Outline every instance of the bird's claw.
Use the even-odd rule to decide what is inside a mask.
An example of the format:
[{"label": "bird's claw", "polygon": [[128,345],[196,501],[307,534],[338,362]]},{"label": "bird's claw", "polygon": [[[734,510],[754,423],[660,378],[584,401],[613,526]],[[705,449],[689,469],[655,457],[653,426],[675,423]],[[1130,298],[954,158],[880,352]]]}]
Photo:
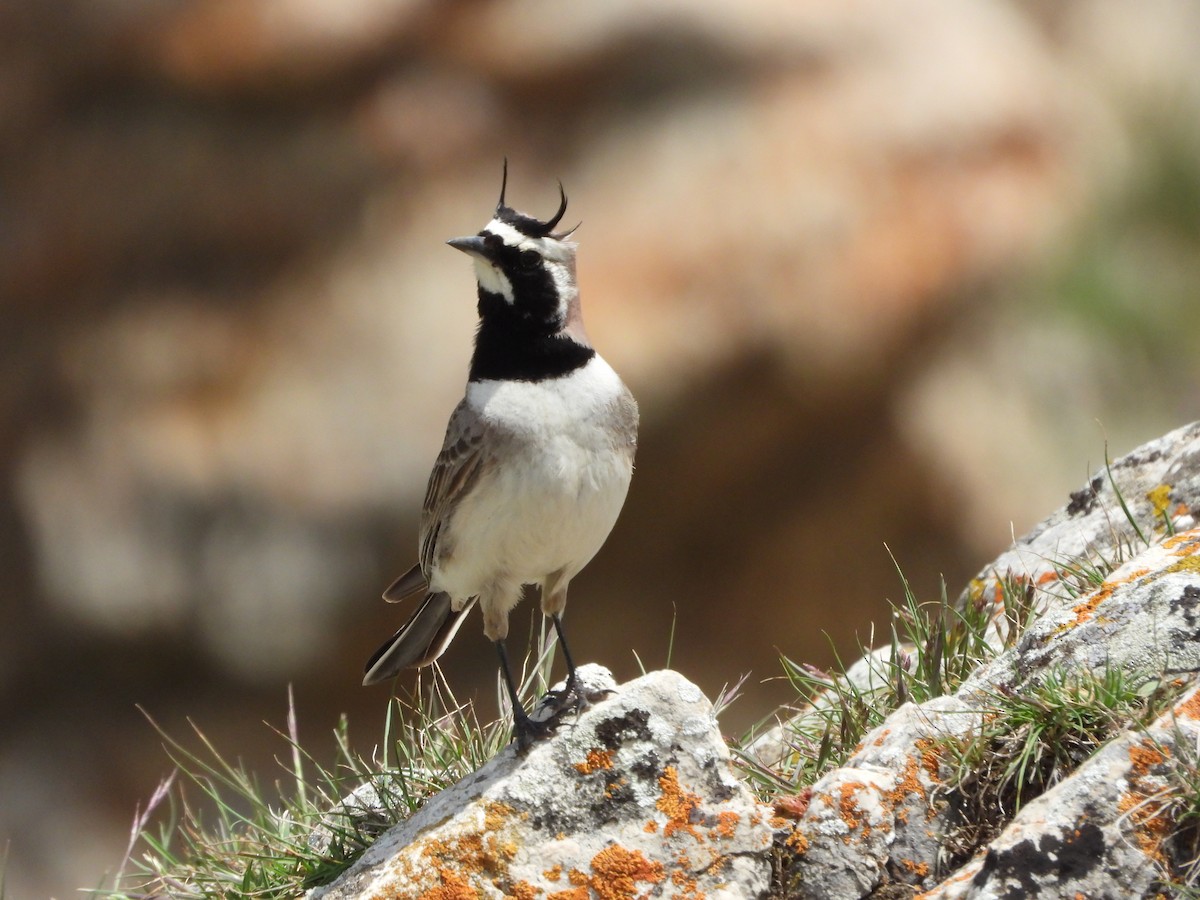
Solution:
[{"label": "bird's claw", "polygon": [[535,741],[546,737],[552,733],[555,723],[552,717],[539,720],[533,719],[523,713],[514,718],[514,739],[517,744],[519,753],[525,753]]},{"label": "bird's claw", "polygon": [[539,705],[539,710],[548,710],[550,720],[554,720],[568,711],[574,711],[577,715],[592,705],[583,691],[579,690],[576,682],[569,680],[562,688],[548,691],[542,699]]}]

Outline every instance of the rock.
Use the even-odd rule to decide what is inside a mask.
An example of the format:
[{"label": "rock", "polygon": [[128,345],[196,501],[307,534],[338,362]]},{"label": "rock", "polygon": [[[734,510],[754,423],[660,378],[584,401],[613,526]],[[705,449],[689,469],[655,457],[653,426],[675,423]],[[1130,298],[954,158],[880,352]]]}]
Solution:
[{"label": "rock", "polygon": [[[1145,538],[1161,537],[1168,526],[1177,533],[1197,525],[1195,510],[1200,510],[1200,422],[1195,422],[1145,444],[1096,473],[1084,486],[1070,494],[1069,503],[1042,522],[973,578],[959,598],[960,606],[988,601],[995,606],[997,628],[989,637],[998,648],[1007,629],[1003,608],[1006,589],[1041,588],[1043,601],[1049,604],[1036,624],[1027,631],[1026,642],[1045,641],[1050,633],[1073,620],[1076,625],[1085,625],[1092,616],[1087,605],[1046,591],[1059,577],[1059,564],[1072,561],[1100,565],[1128,553],[1130,547],[1146,544]],[[883,646],[851,665],[844,682],[860,692],[873,692],[886,684],[891,648]],[[769,764],[787,754],[786,723],[759,735],[752,748],[760,760]],[[1128,654],[1140,654],[1142,664],[1163,636],[1133,630],[1134,640],[1116,650],[1122,660]],[[1198,649],[1191,646],[1187,620],[1167,652],[1193,657]],[[822,694],[804,716],[821,714],[832,698]],[[1098,641],[1090,652],[1096,664],[1109,652],[1105,641]],[[1096,622],[1073,639],[1086,644]],[[1061,644],[1049,651],[1048,664],[1065,651]],[[1029,666],[1041,657],[1031,649],[1022,659]],[[979,678],[995,680],[995,674],[990,669]],[[1133,522],[1143,531],[1140,538]],[[1082,646],[1071,652],[1085,653]]]},{"label": "rock", "polygon": [[548,895],[615,898],[685,896],[734,899],[762,896],[769,885],[772,833],[765,813],[735,777],[710,704],[693,684],[674,672],[660,670],[626,684],[615,695],[588,708],[574,721],[569,715],[554,734],[521,756],[512,745],[470,777],[437,795],[409,819],[387,832],[337,881],[310,893],[311,900],[348,900],[361,897],[417,898],[422,896],[535,897]]},{"label": "rock", "polygon": [[987,900],[1018,896],[1150,897],[1160,887],[1175,825],[1172,770],[1194,758],[1200,733],[1200,682],[1193,678],[1192,686],[1174,707],[1142,732],[1124,732],[1077,769],[1071,777],[1023,807],[987,850],[924,896],[925,900]]},{"label": "rock", "polygon": [[999,604],[1003,601],[1003,579],[1012,578],[1025,585],[1044,585],[1047,579],[1057,579],[1057,565],[1067,561],[1100,562],[1128,554],[1128,547],[1145,546],[1146,539],[1161,535],[1168,526],[1175,532],[1195,527],[1200,506],[1200,422],[1194,422],[1147,443],[1100,470],[1084,486],[1070,494],[1069,503],[1035,527],[974,578],[961,599],[964,603],[984,596]]},{"label": "rock", "polygon": [[[1176,744],[1194,754],[1200,662],[1200,528],[1175,533],[1131,556],[1098,584],[1065,584],[1046,574],[1075,556],[1113,561],[1129,553],[1137,529],[1123,518],[1112,487],[1099,477],[987,570],[991,591],[1014,565],[1036,589],[1037,616],[1017,642],[971,674],[953,695],[901,707],[864,738],[846,763],[818,779],[790,842],[800,850],[789,873],[791,887],[812,898],[862,897],[886,883],[908,883],[947,897],[1029,896],[1041,889],[1059,896],[1137,896],[1162,877],[1173,823],[1166,780],[1177,760]],[[943,846],[961,823],[963,806],[947,749],[971,737],[994,719],[997,697],[1032,691],[1052,678],[1099,674],[1118,669],[1130,684],[1158,684],[1173,678],[1185,694],[1172,711],[1142,732],[1121,735],[1048,792],[1022,808],[997,837],[959,871],[944,871],[950,856]],[[1200,480],[1200,426],[1198,422],[1146,445],[1112,464],[1113,479],[1141,530],[1192,523]],[[762,744],[768,752],[783,745],[777,732]],[[870,684],[860,671],[857,684]]]}]

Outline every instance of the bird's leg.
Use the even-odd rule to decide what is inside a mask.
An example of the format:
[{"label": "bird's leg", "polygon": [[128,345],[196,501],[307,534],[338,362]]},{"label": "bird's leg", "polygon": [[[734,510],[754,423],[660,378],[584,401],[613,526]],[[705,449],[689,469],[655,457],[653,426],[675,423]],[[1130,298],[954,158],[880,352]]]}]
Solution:
[{"label": "bird's leg", "polygon": [[545,722],[535,722],[528,716],[520,702],[510,667],[504,640],[497,640],[495,643],[501,664],[501,668],[513,711],[514,727],[514,736],[518,744],[518,750],[524,752],[534,740],[549,733],[551,727]]},{"label": "bird's leg", "polygon": [[578,684],[576,668],[567,644],[560,615],[554,613],[552,620],[563,654],[568,673],[565,688],[566,693],[578,690]]},{"label": "bird's leg", "polygon": [[560,614],[552,614],[551,617],[562,651],[568,672],[566,681],[562,690],[553,692],[556,714],[572,705],[577,713],[591,705],[580,688],[575,665],[566,641]]}]

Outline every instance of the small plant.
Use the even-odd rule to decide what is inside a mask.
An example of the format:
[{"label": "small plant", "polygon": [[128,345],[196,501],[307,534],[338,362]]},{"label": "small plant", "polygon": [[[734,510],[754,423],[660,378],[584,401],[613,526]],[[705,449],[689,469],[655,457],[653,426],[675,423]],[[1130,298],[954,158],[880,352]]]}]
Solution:
[{"label": "small plant", "polygon": [[[859,648],[862,660],[848,668],[838,659],[833,673],[783,657],[781,663],[798,698],[747,734],[735,754],[751,782],[765,798],[800,791],[849,758],[864,735],[905,702],[919,703],[954,692],[971,673],[1000,652],[1016,645],[1049,595],[1076,599],[1098,589],[1111,573],[1142,548],[1173,533],[1170,520],[1149,535],[1139,526],[1113,474],[1106,447],[1105,470],[1128,530],[1111,525],[1111,553],[1094,550],[1079,559],[1047,560],[1052,572],[1037,579],[1011,572],[996,573],[991,581],[976,581],[957,603],[949,602],[943,580],[938,601],[920,602],[893,556],[904,594],[901,603],[892,603],[888,644],[875,650],[873,638]],[[778,723],[776,734],[785,751],[777,761],[766,764],[749,749],[766,721]]]},{"label": "small plant", "polygon": [[1179,688],[1152,680],[1134,681],[1118,668],[1107,668],[1099,672],[1053,670],[1041,681],[1019,690],[1005,689],[993,691],[982,711],[983,727],[964,741],[948,741],[944,746],[948,758],[954,760],[958,776],[947,781],[946,792],[956,810],[959,824],[950,833],[945,844],[949,857],[961,861],[997,834],[1022,806],[1061,781],[1121,730],[1143,726],[1164,712]]},{"label": "small plant", "polygon": [[[298,742],[295,709],[289,691],[288,732],[278,732],[287,747],[287,758],[280,762],[282,777],[266,786],[240,762],[229,762],[196,725],[192,727],[202,749],[194,751],[159,729],[177,771],[162,783],[134,823],[130,845],[113,890],[104,893],[115,900],[230,898],[292,898],[335,879],[387,828],[407,818],[435,794],[479,768],[504,748],[512,731],[507,716],[483,725],[471,704],[458,701],[435,665],[409,695],[395,698],[388,710],[383,741],[369,757],[352,751],[344,717],[334,732],[336,760],[332,766],[322,765]],[[521,693],[526,697],[538,696],[546,689],[555,644],[542,627],[532,665],[527,657],[521,675]],[[501,710],[507,695],[497,681]]]},{"label": "small plant", "polygon": [[1164,794],[1147,800],[1156,804],[1155,814],[1166,817],[1173,825],[1173,830],[1166,843],[1172,878],[1170,884],[1171,896],[1186,897],[1200,897],[1200,750],[1192,741],[1176,741],[1168,778],[1170,785]]},{"label": "small plant", "polygon": [[905,702],[921,702],[953,692],[974,669],[1014,641],[1029,618],[1032,601],[1022,592],[1022,602],[1013,604],[1012,618],[1007,627],[999,631],[992,603],[978,596],[959,606],[949,600],[943,579],[938,600],[921,603],[897,564],[904,600],[892,606],[888,645],[874,651],[860,644],[861,661],[848,669],[838,658],[836,670],[832,673],[782,657],[783,673],[797,693],[797,702],[776,714],[787,751],[779,761],[767,765],[748,749],[754,740],[755,731],[746,736],[735,754],[749,780],[764,798],[801,791],[830,769],[845,763],[865,734]]}]

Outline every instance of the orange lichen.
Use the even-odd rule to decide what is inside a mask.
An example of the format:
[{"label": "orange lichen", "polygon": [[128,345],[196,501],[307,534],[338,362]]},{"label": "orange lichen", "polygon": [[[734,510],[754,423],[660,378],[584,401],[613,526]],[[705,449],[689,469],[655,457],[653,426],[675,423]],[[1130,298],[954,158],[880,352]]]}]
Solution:
[{"label": "orange lichen", "polygon": [[901,857],[898,861],[908,872],[922,879],[926,878],[929,873],[929,867],[927,863]]},{"label": "orange lichen", "polygon": [[784,843],[788,847],[798,855],[803,855],[809,849],[809,842],[805,834],[800,829],[796,829],[787,838]]},{"label": "orange lichen", "polygon": [[1130,747],[1129,752],[1132,773],[1138,778],[1145,777],[1153,767],[1160,765],[1165,762],[1169,751],[1164,747],[1157,747],[1145,739],[1140,743]]},{"label": "orange lichen", "polygon": [[457,873],[445,867],[438,867],[438,874],[441,881],[441,885],[422,892],[417,900],[477,900],[479,893],[467,880]]},{"label": "orange lichen", "polygon": [[710,848],[707,851],[709,855],[709,859],[707,864],[704,869],[704,872],[709,875],[714,875],[720,871],[727,863],[727,857],[714,849]]},{"label": "orange lichen", "polygon": [[606,798],[611,798],[622,788],[628,785],[628,778],[620,777],[606,785],[604,793]]},{"label": "orange lichen", "polygon": [[[1194,528],[1188,532],[1181,532],[1177,534],[1173,534],[1167,539],[1163,541],[1163,546],[1168,550],[1173,550],[1177,547],[1182,545],[1184,553],[1194,553],[1195,544],[1200,540],[1200,528]],[[1190,510],[1181,503],[1180,508],[1176,510],[1176,515],[1189,515]]]},{"label": "orange lichen", "polygon": [[[859,807],[854,796],[857,791],[867,786],[860,782],[846,782],[839,787],[840,800],[838,804],[839,816],[851,831],[861,828],[861,835],[864,839],[869,836],[872,830],[863,812]],[[852,835],[846,835],[843,839],[846,843],[850,842]]]},{"label": "orange lichen", "polygon": [[684,831],[692,835],[698,840],[703,840],[691,822],[692,815],[699,807],[700,797],[693,793],[686,791],[680,786],[676,768],[668,765],[658,780],[661,795],[656,803],[656,808],[668,818],[663,833],[668,838],[677,831]]},{"label": "orange lichen", "polygon": [[718,823],[714,830],[717,836],[722,838],[726,838],[734,836],[740,817],[738,813],[731,811],[723,811],[718,814]]},{"label": "orange lichen", "polygon": [[633,900],[637,895],[639,882],[653,885],[663,881],[664,874],[662,862],[647,860],[640,851],[627,849],[617,845],[612,845],[599,852],[591,861],[592,876],[588,880],[589,887],[602,900]]},{"label": "orange lichen", "polygon": [[556,882],[560,880],[562,876],[562,868],[561,864],[556,864],[556,865],[543,871],[543,876],[546,880]]},{"label": "orange lichen", "polygon": [[580,886],[568,890],[552,892],[547,895],[547,900],[590,900],[590,890],[585,886]]},{"label": "orange lichen", "polygon": [[482,876],[502,879],[507,872],[509,863],[516,854],[518,846],[508,836],[507,825],[515,810],[504,804],[492,802],[485,805],[483,827],[477,831],[455,833],[442,838],[429,839],[421,849],[421,854],[440,878],[441,884],[420,895],[422,900],[458,900],[465,897],[476,897],[477,893],[470,883],[470,878]]},{"label": "orange lichen", "polygon": [[506,804],[497,802],[488,802],[485,806],[485,827],[490,830],[503,827],[506,823],[515,813],[514,809]]},{"label": "orange lichen", "polygon": [[600,770],[613,769],[612,756],[614,751],[594,748],[588,751],[585,761],[574,764],[574,768],[582,775],[589,775]]},{"label": "orange lichen", "polygon": [[704,900],[705,894],[699,890],[696,879],[683,870],[678,869],[672,872],[671,881],[676,890],[672,891],[671,896],[683,900]]},{"label": "orange lichen", "polygon": [[941,760],[944,749],[934,738],[922,738],[917,740],[915,745],[921,754],[921,765],[932,782],[940,782]]},{"label": "orange lichen", "polygon": [[1149,569],[1138,569],[1120,581],[1106,581],[1083,602],[1073,608],[1074,616],[1073,625],[1080,625],[1088,621],[1092,616],[1099,605],[1109,598],[1118,587],[1135,581],[1148,573]]},{"label": "orange lichen", "polygon": [[1060,577],[1058,572],[1052,569],[1044,572],[1036,578],[1034,582],[1037,586],[1042,586],[1057,581]]},{"label": "orange lichen", "polygon": [[656,820],[651,819],[646,822],[643,827],[643,832],[651,834],[656,833],[658,829],[658,824]]},{"label": "orange lichen", "polygon": [[[924,799],[926,795],[926,790],[919,777],[918,759],[910,756],[906,759],[902,773],[891,790],[885,793],[885,798],[892,806],[895,819],[903,823],[908,822],[908,810],[903,807],[903,802],[907,796],[914,795]],[[933,744],[925,738],[916,743],[919,750],[924,743]],[[925,754],[922,753],[922,764],[925,764]]]},{"label": "orange lichen", "polygon": [[[1004,605],[1004,583],[998,579],[993,586],[993,606],[1000,607]],[[1020,583],[1024,581],[1023,577],[1018,577],[1017,582]]]},{"label": "orange lichen", "polygon": [[1196,691],[1186,700],[1182,703],[1176,706],[1174,712],[1177,717],[1191,719],[1200,719],[1200,691]]},{"label": "orange lichen", "polygon": [[1147,856],[1164,865],[1167,860],[1162,848],[1163,843],[1169,838],[1173,830],[1170,817],[1164,813],[1166,804],[1159,800],[1145,796],[1139,791],[1131,791],[1123,796],[1118,803],[1118,811],[1132,822],[1136,829],[1133,836],[1140,850]]},{"label": "orange lichen", "polygon": [[458,836],[451,840],[430,840],[422,852],[428,857],[456,863],[460,869],[469,871],[494,873],[501,872],[507,867],[507,863],[516,855],[517,845],[510,840],[505,840],[497,832],[484,834],[474,833]]},{"label": "orange lichen", "polygon": [[1156,745],[1146,738],[1129,748],[1129,756],[1131,765],[1129,783],[1131,788],[1119,800],[1118,809],[1134,826],[1133,837],[1141,852],[1163,865],[1167,862],[1162,847],[1173,831],[1171,818],[1158,786],[1152,781],[1146,780],[1153,768],[1164,763],[1170,755],[1170,749]]},{"label": "orange lichen", "polygon": [[510,886],[505,898],[512,898],[512,900],[534,900],[542,892],[527,882],[522,880]]}]

